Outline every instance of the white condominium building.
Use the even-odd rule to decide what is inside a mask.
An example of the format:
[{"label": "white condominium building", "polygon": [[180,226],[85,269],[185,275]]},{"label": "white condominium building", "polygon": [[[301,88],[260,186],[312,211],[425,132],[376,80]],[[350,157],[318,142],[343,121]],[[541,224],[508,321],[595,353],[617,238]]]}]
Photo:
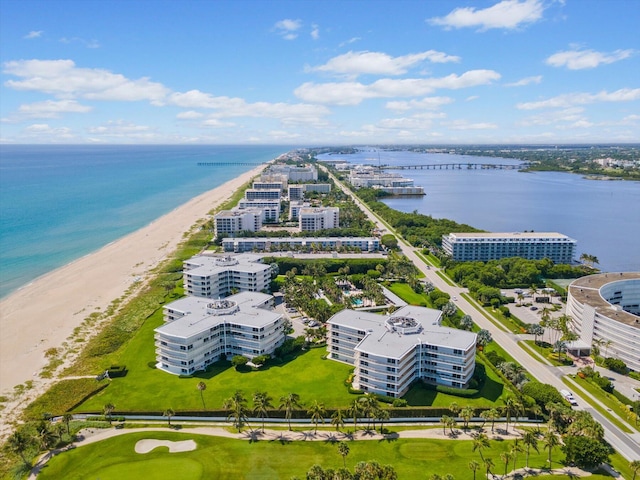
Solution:
[{"label": "white condominium building", "polygon": [[270,265],[263,264],[260,255],[244,254],[233,256],[219,256],[197,255],[183,263],[184,289],[190,295],[217,299],[224,297],[235,291],[261,292],[269,289],[272,271]]},{"label": "white condominium building", "polygon": [[292,184],[288,186],[288,196],[289,200],[302,200],[305,196],[306,192],[331,193],[331,184],[327,183],[318,183],[316,184]]},{"label": "white condominium building", "polygon": [[280,199],[282,190],[276,188],[274,189],[252,189],[254,188],[245,190],[245,200],[261,200],[270,199],[275,200]]},{"label": "white condominium building", "polygon": [[316,181],[318,177],[317,169],[311,165],[301,166],[276,164],[269,167],[268,174],[274,174],[287,175],[288,180],[292,182],[307,181]]},{"label": "white condominium building", "polygon": [[304,198],[305,189],[304,184],[294,184],[288,186],[288,197],[290,201],[301,200]]},{"label": "white condominium building", "polygon": [[266,180],[257,180],[253,182],[253,189],[277,189],[281,191],[283,190],[286,184],[286,181]]},{"label": "white condominium building", "polygon": [[326,229],[339,228],[339,207],[306,207],[299,210],[299,223],[301,231],[316,231]]},{"label": "white condominium building", "polygon": [[294,200],[289,202],[289,220],[298,220],[300,211],[303,208],[310,207],[310,203],[299,200]]},{"label": "white condominium building", "polygon": [[476,335],[471,332],[440,326],[441,311],[422,307],[404,306],[389,317],[373,313],[346,309],[336,314],[327,322],[328,332],[328,351],[331,359],[355,365],[353,388],[393,397],[400,397],[406,394],[413,382],[420,380],[433,384],[444,385],[456,388],[467,388],[475,368]]},{"label": "white condominium building", "polygon": [[588,354],[593,345],[600,344],[600,355],[620,359],[632,370],[640,373],[640,272],[627,273],[606,273],[582,277],[569,284],[566,313],[571,317],[573,326],[580,339],[568,344],[568,350],[579,355]]},{"label": "white condominium building", "polygon": [[157,368],[176,375],[187,375],[206,368],[210,364],[226,356],[241,355],[251,358],[264,354],[271,354],[285,339],[283,315],[272,310],[273,297],[265,294],[243,292],[220,301],[194,297],[185,297],[164,307],[165,324],[155,329],[155,339]]},{"label": "white condominium building", "polygon": [[260,209],[262,212],[262,219],[263,223],[278,221],[281,207],[281,200],[279,199],[263,200],[249,200],[243,199],[238,202],[238,209],[242,210],[247,209]]},{"label": "white condominium building", "polygon": [[374,252],[380,250],[380,240],[375,237],[246,237],[242,238],[223,238],[222,245],[225,252],[247,252],[258,251],[262,252],[281,251],[312,251],[318,249],[326,250],[355,249],[365,252]]},{"label": "white condominium building", "polygon": [[237,232],[246,231],[259,231],[262,226],[262,220],[263,214],[260,209],[245,209],[241,210],[225,210],[214,215],[215,233],[216,236],[221,235],[233,234]]},{"label": "white condominium building", "polygon": [[451,233],[442,237],[442,246],[445,252],[457,261],[485,261],[508,257],[519,257],[536,260],[547,258],[551,259],[554,263],[561,263],[565,264],[572,263],[577,241],[562,234],[553,232],[538,233],[534,232],[516,232],[514,233]]}]

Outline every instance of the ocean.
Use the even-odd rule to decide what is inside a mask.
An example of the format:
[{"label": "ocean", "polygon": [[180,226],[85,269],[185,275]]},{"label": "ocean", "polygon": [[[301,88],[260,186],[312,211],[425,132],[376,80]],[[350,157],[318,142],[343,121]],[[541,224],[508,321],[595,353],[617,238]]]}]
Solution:
[{"label": "ocean", "polygon": [[[424,186],[426,195],[418,197],[393,197],[383,201],[392,208],[406,212],[415,211],[438,218],[446,218],[481,229],[494,232],[539,231],[557,231],[577,240],[576,261],[583,252],[599,258],[597,267],[604,271],[640,271],[640,182],[592,180],[576,174],[557,172],[521,172],[517,170],[435,168],[431,169],[389,170],[413,179],[416,185]],[[458,163],[518,164],[518,160],[434,153],[417,153],[405,151],[386,151],[369,148],[350,155],[323,155],[319,157],[329,160],[342,160],[352,163],[395,165],[442,165]]]},{"label": "ocean", "polygon": [[[294,148],[285,146],[169,146],[1,145],[0,150],[0,299],[40,276],[94,251],[144,226],[199,194],[217,187],[241,174]],[[221,166],[197,166],[198,162],[221,162]]]}]

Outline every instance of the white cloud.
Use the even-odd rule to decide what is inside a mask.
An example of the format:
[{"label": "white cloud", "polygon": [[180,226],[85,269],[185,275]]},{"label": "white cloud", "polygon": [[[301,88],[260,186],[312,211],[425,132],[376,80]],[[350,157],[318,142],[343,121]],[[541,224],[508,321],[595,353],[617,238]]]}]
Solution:
[{"label": "white cloud", "polygon": [[294,90],[295,95],[307,102],[343,105],[357,105],[366,99],[375,98],[406,97],[421,96],[432,92],[437,89],[458,89],[487,84],[500,78],[500,74],[491,70],[471,70],[460,75],[452,74],[445,77],[421,79],[381,79],[367,85],[357,82],[349,82],[317,84],[309,81]]},{"label": "white cloud", "polygon": [[95,49],[101,47],[98,41],[94,39],[88,40],[78,37],[66,38],[68,37],[62,37],[59,41],[64,44],[79,43],[83,45],[88,48]]},{"label": "white cloud", "polygon": [[69,127],[52,127],[47,124],[33,124],[26,127],[23,131],[23,137],[34,143],[43,142],[51,143],[62,142],[67,142],[77,137]]},{"label": "white cloud", "polygon": [[571,70],[577,70],[582,69],[595,68],[603,64],[610,64],[630,57],[635,53],[633,49],[619,50],[609,53],[598,52],[593,50],[578,50],[562,51],[554,54],[546,59],[546,64],[556,67],[561,67],[565,66]]},{"label": "white cloud", "polygon": [[531,84],[539,84],[542,80],[543,77],[540,75],[536,76],[533,76],[524,78],[515,82],[505,84],[505,86],[510,87],[514,87],[525,86]]},{"label": "white cloud", "polygon": [[449,122],[442,122],[441,125],[449,128],[455,130],[476,130],[497,129],[498,127],[496,124],[487,122],[470,123],[466,120],[457,120]]},{"label": "white cloud", "polygon": [[160,83],[152,82],[146,77],[134,80],[129,79],[120,74],[115,74],[103,69],[78,68],[72,60],[18,60],[4,63],[4,73],[22,78],[18,80],[7,80],[4,85],[15,90],[28,91],[36,91],[55,95],[59,98],[81,98],[97,100],[126,101],[148,100],[152,102],[160,102],[170,91]]},{"label": "white cloud", "polygon": [[565,108],[577,105],[582,105],[603,102],[624,102],[640,100],[640,88],[633,89],[624,88],[613,92],[602,91],[594,94],[588,93],[573,93],[560,95],[549,99],[535,102],[517,103],[517,108],[523,110],[530,110],[546,108]]},{"label": "white cloud", "polygon": [[283,19],[285,20],[278,21],[274,26],[274,28],[278,34],[287,40],[291,40],[296,39],[298,35],[297,31],[303,26],[301,20]]},{"label": "white cloud", "polygon": [[30,32],[22,38],[27,39],[34,39],[42,37],[43,31],[30,31]]},{"label": "white cloud", "polygon": [[215,118],[211,118],[202,122],[202,125],[206,127],[215,128],[223,128],[232,127],[236,125],[235,123],[229,122],[225,122]]},{"label": "white cloud", "polygon": [[461,59],[456,56],[451,56],[444,53],[433,50],[429,50],[424,52],[396,57],[392,57],[384,53],[363,51],[357,52],[350,51],[346,53],[330,59],[326,64],[319,66],[310,68],[311,71],[318,71],[352,75],[367,74],[390,75],[400,75],[406,73],[409,68],[425,60],[435,63],[457,62]]},{"label": "white cloud", "polygon": [[525,118],[519,122],[519,125],[528,127],[529,126],[535,126],[555,124],[558,123],[575,122],[584,118],[581,114],[585,111],[583,107],[572,107],[559,110],[553,110],[529,117]]},{"label": "white cloud", "polygon": [[426,97],[420,100],[400,101],[391,101],[386,103],[386,108],[391,110],[403,112],[404,111],[419,109],[424,109],[429,110],[436,109],[444,105],[454,102],[453,98],[447,97]]},{"label": "white cloud", "polygon": [[319,29],[319,26],[313,23],[311,32],[310,34],[313,40],[318,40],[320,35]]},{"label": "white cloud", "polygon": [[92,107],[80,104],[73,100],[62,100],[58,101],[48,100],[42,102],[38,102],[30,104],[24,104],[19,107],[18,111],[21,116],[32,118],[58,118],[61,113],[86,113],[91,111]]},{"label": "white cloud", "polygon": [[361,37],[353,37],[348,40],[339,44],[339,47],[343,47],[349,44],[355,43],[361,40]]},{"label": "white cloud", "polygon": [[544,9],[543,3],[539,0],[504,0],[492,6],[484,9],[477,9],[474,7],[463,7],[457,8],[447,15],[443,17],[430,18],[428,22],[434,25],[446,27],[445,29],[471,27],[479,27],[480,31],[498,28],[507,29],[515,29],[524,24],[532,23],[538,21],[542,16]]},{"label": "white cloud", "polygon": [[91,127],[87,129],[88,133],[99,136],[104,137],[123,138],[141,140],[147,140],[155,138],[158,136],[155,132],[155,128],[153,127],[142,125],[137,125],[131,122],[127,122],[123,120],[119,120],[115,121],[109,121],[104,125],[96,127]]},{"label": "white cloud", "polygon": [[203,117],[205,115],[201,113],[196,111],[190,110],[192,111],[188,111],[177,113],[176,118],[184,120],[198,119]]},{"label": "white cloud", "polygon": [[302,136],[301,134],[278,130],[276,130],[268,132],[268,136],[273,139],[276,140],[292,140],[301,138]]},{"label": "white cloud", "polygon": [[469,96],[464,100],[467,102],[473,101],[479,98],[479,96],[477,95],[471,95],[473,96]]}]

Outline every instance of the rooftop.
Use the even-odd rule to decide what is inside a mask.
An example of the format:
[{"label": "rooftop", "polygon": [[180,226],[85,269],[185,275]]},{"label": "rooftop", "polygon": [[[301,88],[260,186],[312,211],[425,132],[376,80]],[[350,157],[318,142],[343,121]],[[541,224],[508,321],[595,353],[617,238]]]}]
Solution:
[{"label": "rooftop", "polygon": [[586,276],[578,279],[571,283],[568,287],[572,297],[582,304],[588,304],[595,308],[598,313],[611,319],[619,322],[640,328],[639,317],[623,310],[618,309],[603,298],[600,292],[601,287],[611,283],[626,281],[640,281],[640,272],[620,272],[616,273],[606,273]]},{"label": "rooftop", "polygon": [[564,239],[576,241],[565,235],[557,232],[497,232],[453,232],[448,235],[454,238],[517,238],[534,239],[543,238]]}]

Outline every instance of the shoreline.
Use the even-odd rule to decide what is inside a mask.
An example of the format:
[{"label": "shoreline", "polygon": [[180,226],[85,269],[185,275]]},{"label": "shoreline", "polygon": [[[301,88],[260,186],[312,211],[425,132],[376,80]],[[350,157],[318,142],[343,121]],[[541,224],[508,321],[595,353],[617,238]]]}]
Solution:
[{"label": "shoreline", "polygon": [[60,347],[89,314],[103,311],[141,279],[141,286],[155,267],[170,255],[184,239],[184,235],[200,220],[206,218],[209,212],[229,199],[235,191],[261,172],[268,164],[262,164],[221,185],[197,196],[137,230],[65,265],[43,275],[19,288],[0,301],[0,394],[11,395],[13,388],[29,380],[46,383],[52,381],[39,378],[38,373],[48,362],[45,353],[47,349]]}]

